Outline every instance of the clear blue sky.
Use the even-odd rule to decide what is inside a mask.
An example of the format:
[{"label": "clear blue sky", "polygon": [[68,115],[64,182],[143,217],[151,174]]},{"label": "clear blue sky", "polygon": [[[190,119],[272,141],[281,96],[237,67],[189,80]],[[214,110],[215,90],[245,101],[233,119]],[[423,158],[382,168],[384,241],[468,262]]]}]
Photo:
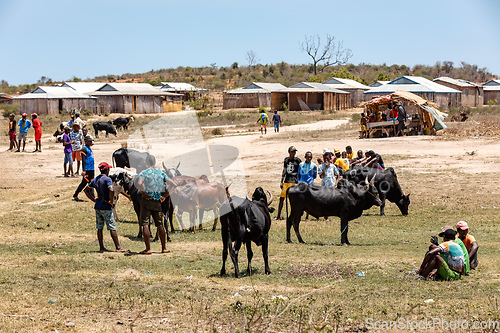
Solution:
[{"label": "clear blue sky", "polygon": [[245,52],[253,50],[264,65],[283,61],[296,64],[309,63],[309,57],[299,49],[299,42],[307,35],[334,35],[353,51],[352,63],[415,65],[420,64],[433,65],[437,61],[453,61],[457,67],[461,61],[487,68],[496,75],[500,75],[500,0],[449,0],[339,1],[335,0],[319,1],[223,1],[103,0],[70,1],[66,0],[0,0],[0,78],[12,85],[36,82],[42,75],[60,81],[76,76],[84,79],[102,75],[146,72],[155,69],[183,66],[207,66],[214,62],[219,66],[228,66],[235,62],[246,66]]}]

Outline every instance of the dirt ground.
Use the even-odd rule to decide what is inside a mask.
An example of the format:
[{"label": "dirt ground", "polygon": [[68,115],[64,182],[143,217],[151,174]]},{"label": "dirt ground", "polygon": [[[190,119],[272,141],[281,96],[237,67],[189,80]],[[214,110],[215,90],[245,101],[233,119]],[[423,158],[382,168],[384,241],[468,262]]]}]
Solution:
[{"label": "dirt ground", "polygon": [[[227,132],[225,136],[209,138],[204,145],[225,145],[236,147],[239,153],[237,173],[246,182],[231,185],[232,192],[239,194],[259,186],[269,190],[277,199],[283,162],[289,146],[294,145],[298,150],[297,156],[302,159],[307,150],[313,151],[314,162],[324,149],[344,148],[350,144],[354,151],[372,149],[383,156],[386,166],[394,167],[405,193],[412,193],[412,205],[409,210],[421,218],[419,237],[426,240],[435,226],[428,226],[433,218],[431,213],[445,212],[449,215],[455,209],[480,205],[488,210],[489,217],[494,215],[500,205],[500,141],[497,137],[477,136],[449,140],[440,136],[421,136],[375,139],[358,139],[357,130],[342,130],[349,120],[341,119],[284,127],[276,134],[270,125],[267,134]],[[0,138],[0,226],[0,242],[12,252],[2,256],[0,283],[9,283],[9,274],[14,274],[25,265],[16,258],[14,247],[21,247],[23,258],[30,258],[33,266],[45,260],[46,244],[77,244],[64,251],[75,261],[80,259],[118,261],[121,255],[104,256],[89,251],[96,248],[91,202],[78,203],[71,201],[72,193],[80,182],[80,178],[64,178],[62,145],[55,143],[49,132],[42,137],[43,153],[16,153],[7,151],[8,145],[5,137]],[[250,281],[236,282],[232,279],[218,280],[211,275],[218,272],[211,266],[220,267],[220,234],[201,233],[196,236],[169,244],[176,257],[168,257],[179,264],[178,270],[185,269],[185,262],[207,261],[197,270],[210,277],[204,283],[196,281],[198,272],[193,270],[166,272],[159,283],[178,279],[189,290],[201,290],[209,294],[212,290],[229,289],[232,294]],[[366,265],[367,269],[378,270],[364,257],[358,258],[360,247],[328,247],[332,239],[338,236],[338,227],[336,222],[327,243],[313,243],[299,249],[294,238],[294,248],[286,247],[283,234],[284,221],[276,221],[273,227],[279,228],[280,234],[273,235],[271,240],[279,250],[286,249],[287,253],[274,251],[271,269],[287,270],[283,267],[295,256],[300,264],[334,258],[340,262],[350,262],[358,270]],[[393,204],[388,204],[388,222],[380,222],[376,209],[369,212],[376,221],[369,224],[373,229],[385,224],[394,237],[381,247],[371,246],[370,250],[378,258],[385,258],[380,265],[385,269],[398,267],[391,257],[386,258],[383,251],[392,251],[392,246],[397,246],[397,256],[409,256],[405,269],[411,264],[414,268],[417,261],[405,248],[414,236],[406,234],[414,228],[406,222],[401,222],[399,213]],[[69,313],[75,318],[96,318],[88,322],[78,319],[76,331],[113,332],[134,330],[111,319],[120,311],[91,309],[87,312],[74,305],[68,305]],[[30,323],[20,324],[16,315],[27,316],[25,309],[33,309],[33,317],[43,317],[45,307],[28,305],[23,295],[21,305],[15,305],[15,294],[0,294],[6,305],[0,307],[0,329],[3,325],[17,331],[29,331]],[[94,149],[96,163],[103,161],[111,162],[111,153],[131,140],[122,133],[118,138],[96,139]],[[63,315],[52,309],[50,315],[59,319],[36,325],[38,331],[72,331],[72,326],[64,325]],[[268,285],[262,281],[257,281],[263,291],[294,292],[298,286],[291,285],[281,286],[279,278]],[[339,131],[341,140],[311,140],[310,134],[315,131]],[[354,225],[355,241],[364,242],[374,237],[366,226]],[[118,231],[122,243],[134,251],[143,250],[143,243]],[[114,276],[119,273],[117,280],[135,280],[136,271],[112,267]],[[492,258],[498,254],[498,237],[493,235],[482,243],[492,249],[488,253]],[[480,221],[481,231],[496,230],[497,220]],[[363,307],[377,307],[378,301],[376,297],[360,304],[358,312],[365,314]],[[487,291],[500,290],[497,273],[488,283]],[[498,259],[483,271],[490,277],[498,270]],[[432,223],[439,225],[456,220],[459,216],[441,217]],[[123,316],[133,323],[139,318],[130,308]],[[161,331],[161,325],[143,326],[137,331]],[[60,226],[55,232],[49,229],[69,220],[73,223],[66,228]],[[43,280],[43,268],[33,275],[33,281]],[[303,293],[322,286],[313,280]],[[89,277],[81,276],[83,283],[88,283],[96,273],[89,271]],[[313,238],[314,230],[304,229],[305,237]],[[353,294],[358,289],[353,281],[347,284]],[[32,134],[26,151],[35,149]],[[240,269],[246,266],[246,255],[241,255]],[[384,282],[382,291],[394,288],[393,284]],[[262,266],[259,248],[254,259]],[[471,210],[471,214],[479,219],[481,212]],[[142,265],[142,258],[132,260],[135,265]],[[86,288],[69,286],[70,292]],[[470,278],[467,287],[478,282]],[[61,298],[73,298],[61,291]],[[195,276],[192,285],[185,281]],[[235,331],[224,326],[220,331]],[[128,210],[127,206],[121,210],[122,216]],[[163,318],[151,315],[152,321]],[[62,212],[67,212],[68,217],[63,220]],[[263,268],[257,271],[258,276],[263,275]],[[192,250],[192,243],[197,244],[196,251]],[[77,247],[85,243],[85,251]],[[228,262],[228,271],[232,271],[232,264]],[[32,223],[36,227],[28,229],[27,225]],[[99,322],[107,323],[100,329]],[[460,194],[461,190],[467,192],[467,196]],[[397,304],[393,306],[392,310],[397,311]],[[381,269],[381,277],[387,274]],[[80,221],[72,221],[77,216]],[[186,331],[179,327],[176,331]]]}]

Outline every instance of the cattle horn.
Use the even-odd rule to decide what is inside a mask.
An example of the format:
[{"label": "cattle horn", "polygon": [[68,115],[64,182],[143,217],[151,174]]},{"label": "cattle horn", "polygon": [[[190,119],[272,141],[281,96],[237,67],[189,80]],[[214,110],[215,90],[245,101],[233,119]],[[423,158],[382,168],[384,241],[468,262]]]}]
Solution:
[{"label": "cattle horn", "polygon": [[368,176],[366,176],[365,179],[365,185],[363,185],[366,190],[368,187],[367,183],[368,185],[369,183]]},{"label": "cattle horn", "polygon": [[179,160],[178,164],[175,169],[178,170],[179,167],[181,163]]},{"label": "cattle horn", "polygon": [[132,179],[132,176],[127,172],[125,172],[125,176],[130,180]]},{"label": "cattle horn", "polygon": [[165,171],[166,173],[167,169],[163,161],[162,162],[162,166],[164,171]]},{"label": "cattle horn", "polygon": [[267,206],[270,206],[273,201],[273,197],[272,193],[267,190],[265,191],[269,194],[270,198],[267,203]]},{"label": "cattle horn", "polygon": [[250,191],[248,191],[246,197],[247,200],[252,201],[249,195]]},{"label": "cattle horn", "polygon": [[374,186],[374,182],[376,175],[376,173],[372,178],[369,184],[371,185],[369,186]]}]

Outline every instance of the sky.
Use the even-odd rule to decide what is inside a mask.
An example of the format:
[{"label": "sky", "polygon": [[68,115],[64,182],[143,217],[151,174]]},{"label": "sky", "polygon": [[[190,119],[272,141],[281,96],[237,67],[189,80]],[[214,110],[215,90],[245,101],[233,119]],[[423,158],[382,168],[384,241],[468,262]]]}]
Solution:
[{"label": "sky", "polygon": [[0,0],[0,79],[12,85],[35,83],[43,76],[56,81],[70,80],[74,76],[84,79],[110,74],[141,73],[164,68],[209,66],[214,63],[218,66],[229,66],[235,62],[247,66],[246,53],[254,50],[261,64],[271,64],[283,61],[293,64],[307,64],[311,60],[299,47],[305,37],[318,35],[324,39],[327,34],[334,36],[353,52],[349,63],[392,64],[412,66],[418,64],[433,65],[438,61],[453,61],[457,68],[462,61],[484,67],[497,76],[500,76],[500,0],[387,0],[266,1],[258,0],[248,1],[192,0],[188,1],[146,0],[137,1],[93,0]]}]

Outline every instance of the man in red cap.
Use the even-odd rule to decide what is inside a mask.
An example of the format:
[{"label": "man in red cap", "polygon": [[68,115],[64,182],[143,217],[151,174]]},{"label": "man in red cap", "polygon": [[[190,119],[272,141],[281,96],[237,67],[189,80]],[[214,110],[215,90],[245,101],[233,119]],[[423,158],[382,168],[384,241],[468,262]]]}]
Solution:
[{"label": "man in red cap", "polygon": [[468,252],[470,263],[470,268],[474,269],[478,266],[477,256],[477,252],[479,247],[473,235],[468,234],[469,228],[467,222],[463,221],[459,221],[456,226],[458,232],[458,236],[465,246]]},{"label": "man in red cap", "polygon": [[35,152],[41,152],[41,142],[42,130],[41,125],[42,127],[42,122],[38,119],[37,114],[38,113],[32,113],[32,120],[33,128],[35,132],[35,141],[36,147],[34,151]]},{"label": "man in red cap", "polygon": [[[106,224],[107,228],[110,232],[111,237],[114,243],[117,252],[127,252],[129,251],[120,246],[116,230],[116,226],[112,210],[114,197],[113,182],[108,176],[111,166],[106,162],[101,162],[98,167],[100,171],[100,175],[95,178],[85,187],[84,192],[91,201],[95,203],[94,207],[96,216],[96,224],[98,241],[99,241],[100,252],[111,251],[104,246],[103,233],[104,224]],[[97,193],[97,200],[91,193],[93,187]]]},{"label": "man in red cap", "polygon": [[17,152],[20,152],[21,140],[23,141],[23,152],[25,151],[25,147],[27,136],[28,129],[32,126],[31,122],[27,119],[27,114],[23,113],[21,118],[18,123],[19,130],[18,147]]}]

